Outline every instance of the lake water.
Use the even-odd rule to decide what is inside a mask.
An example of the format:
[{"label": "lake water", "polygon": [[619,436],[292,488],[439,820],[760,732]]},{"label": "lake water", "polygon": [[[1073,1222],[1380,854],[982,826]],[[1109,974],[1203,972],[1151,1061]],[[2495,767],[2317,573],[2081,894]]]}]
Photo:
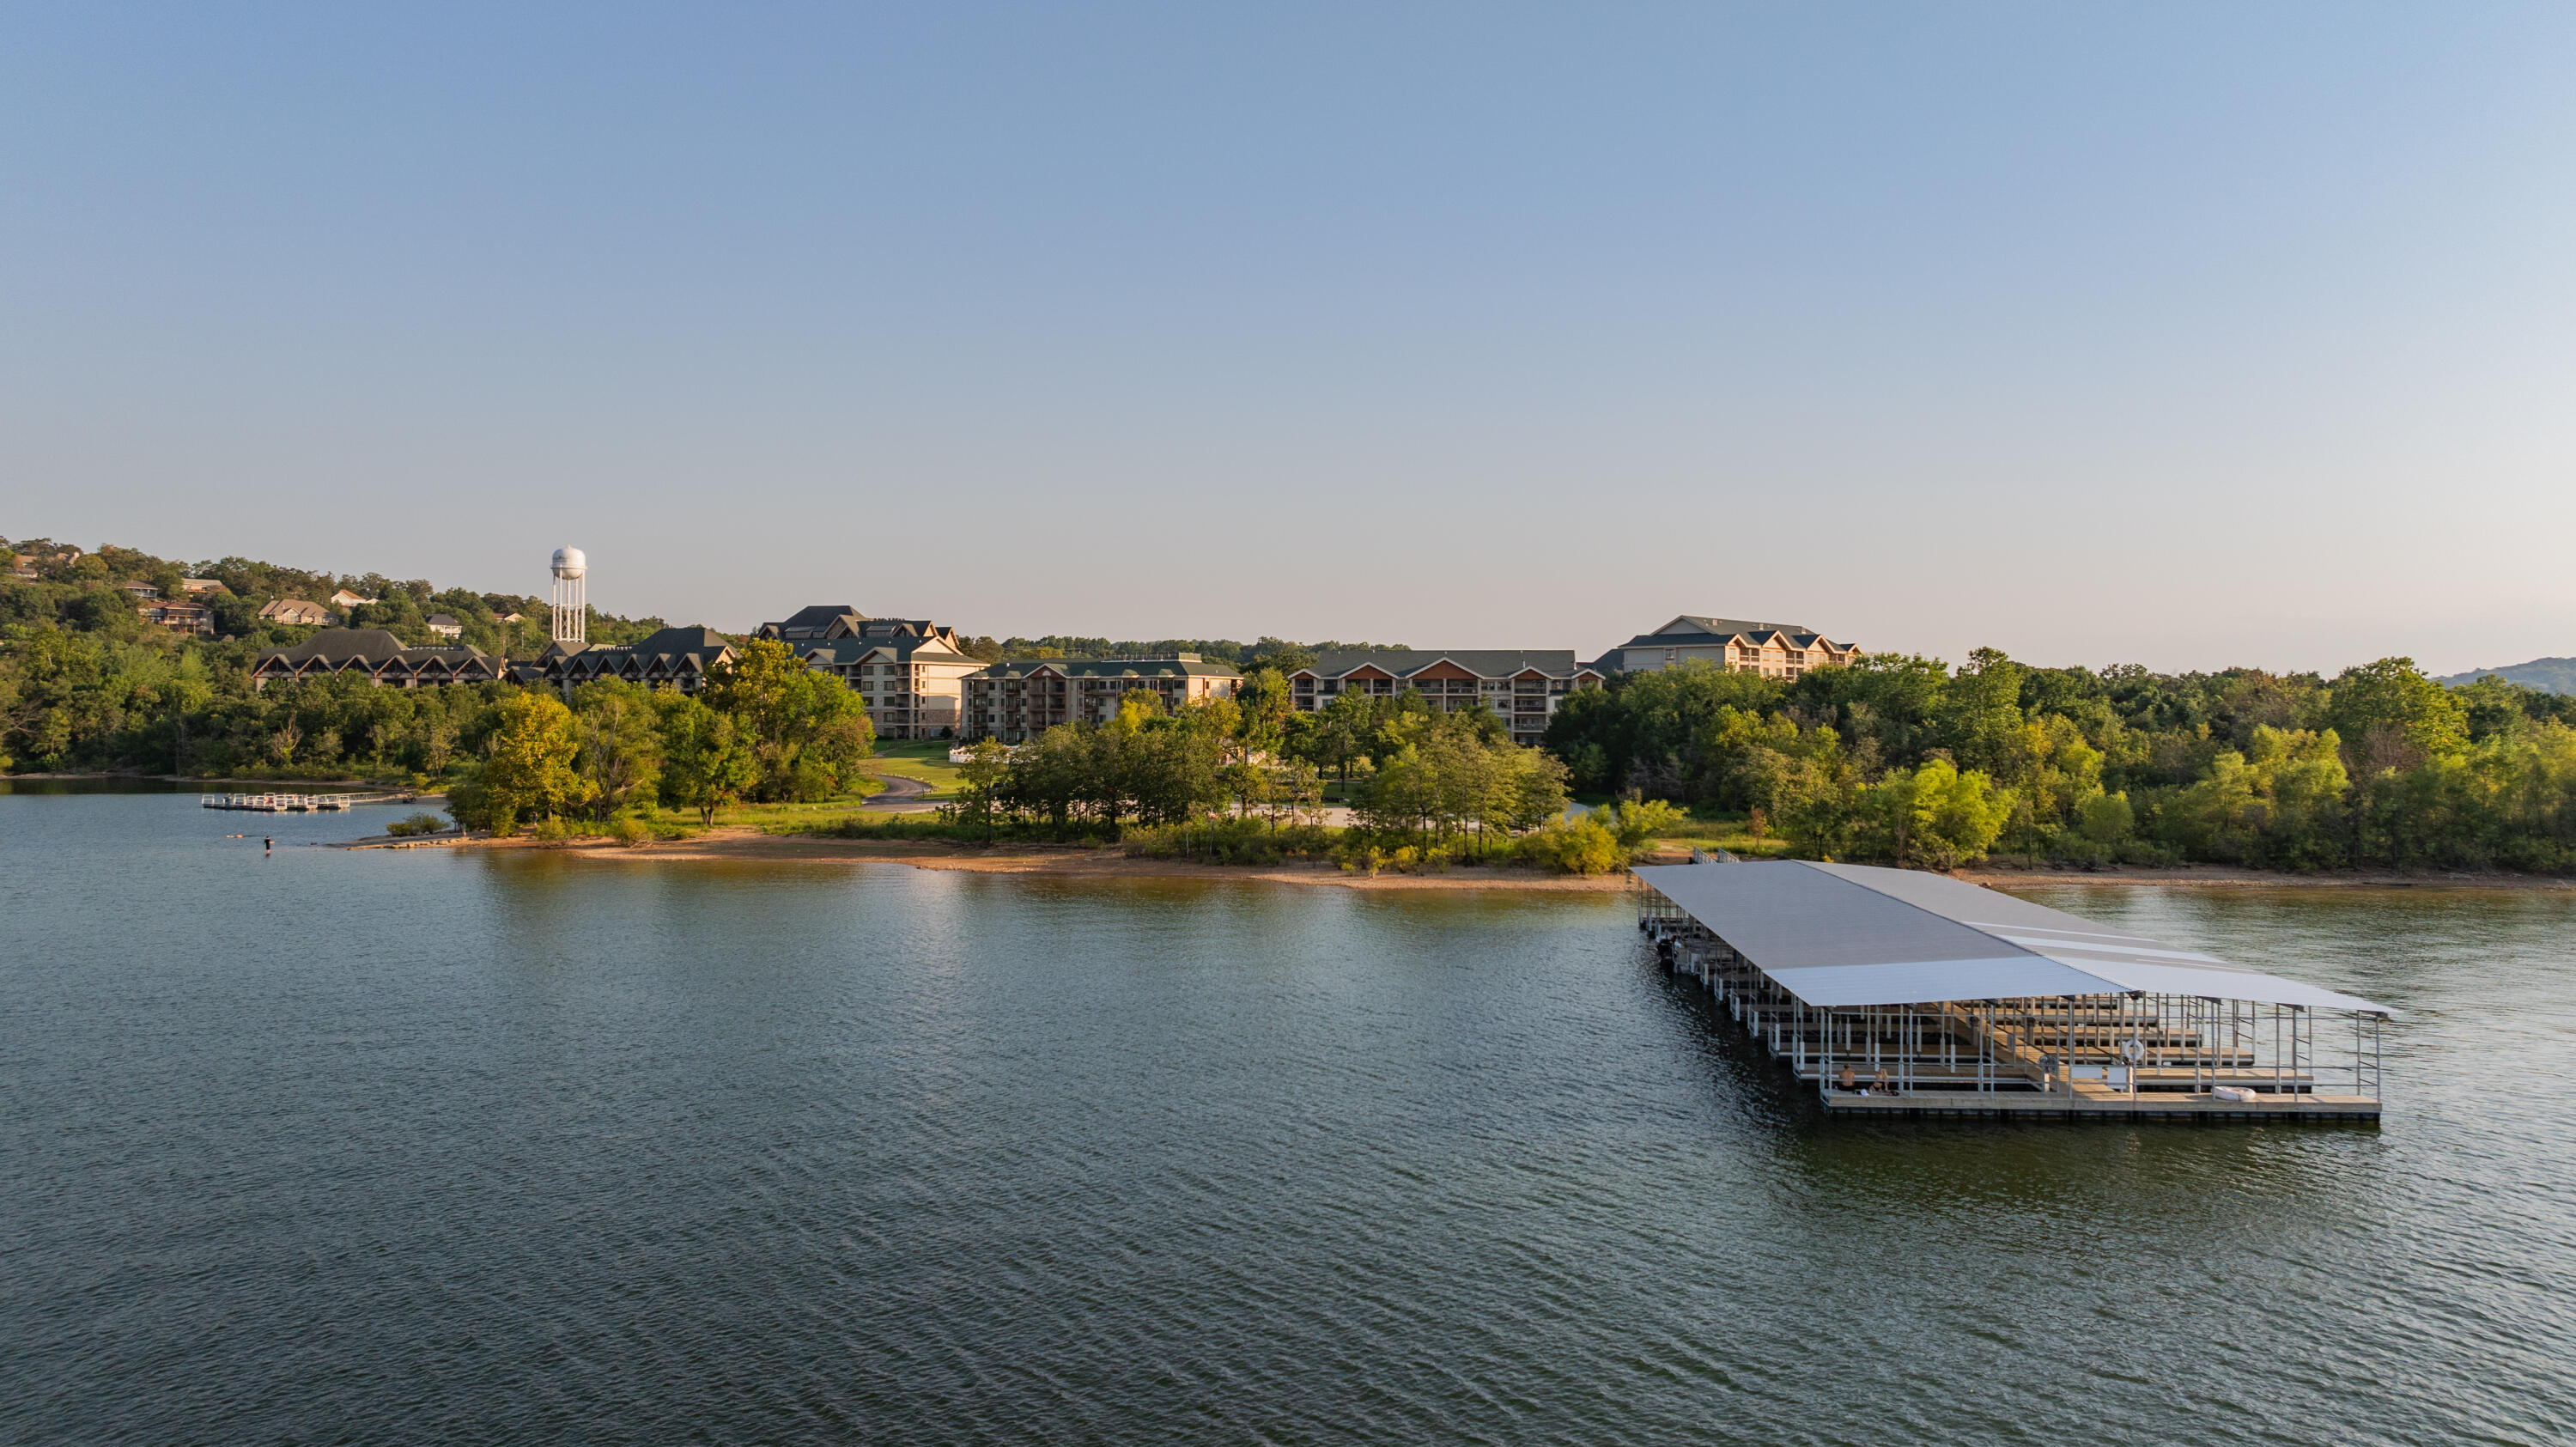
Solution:
[{"label": "lake water", "polygon": [[1656,971],[1621,899],[1350,891],[1225,883],[1057,884],[876,866],[743,866],[309,848],[382,821],[212,814],[183,794],[16,794],[0,807],[0,1442],[385,1442],[2568,1442],[2576,1433],[2576,906],[2568,893],[2041,890],[2034,898],[2389,1002],[2386,1124],[2374,1128],[1828,1122],[1694,993]]}]

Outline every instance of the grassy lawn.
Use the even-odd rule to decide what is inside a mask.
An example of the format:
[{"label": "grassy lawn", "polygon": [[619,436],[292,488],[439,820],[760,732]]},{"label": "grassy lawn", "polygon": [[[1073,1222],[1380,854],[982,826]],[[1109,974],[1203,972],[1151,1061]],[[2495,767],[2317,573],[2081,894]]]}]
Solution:
[{"label": "grassy lawn", "polygon": [[835,820],[849,815],[869,797],[882,791],[885,786],[875,779],[862,779],[858,787],[835,799],[808,803],[763,803],[737,804],[718,811],[716,821],[718,825],[760,827],[809,824],[821,820]]},{"label": "grassy lawn", "polygon": [[1784,857],[1789,848],[1774,830],[1768,830],[1759,842],[1752,837],[1747,816],[1702,808],[1684,809],[1685,819],[1654,834],[1657,843],[1676,848],[1696,847],[1705,850],[1723,849],[1741,858]]},{"label": "grassy lawn", "polygon": [[961,781],[960,767],[948,761],[949,741],[879,741],[876,754],[869,766],[880,774],[917,779],[929,784],[933,791],[927,798],[936,801],[950,800]]}]

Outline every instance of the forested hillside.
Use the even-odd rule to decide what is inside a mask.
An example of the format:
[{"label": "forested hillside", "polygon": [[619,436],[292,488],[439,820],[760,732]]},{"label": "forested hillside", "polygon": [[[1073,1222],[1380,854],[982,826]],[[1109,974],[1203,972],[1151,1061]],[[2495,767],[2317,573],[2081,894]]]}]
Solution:
[{"label": "forested hillside", "polygon": [[2551,657],[2499,668],[2478,670],[2445,678],[2443,682],[2454,685],[2465,685],[2489,676],[2499,677],[2507,682],[2562,695],[2576,695],[2576,657]]},{"label": "forested hillside", "polygon": [[1994,852],[2083,861],[2221,861],[2282,868],[2489,866],[2566,872],[2576,861],[2576,699],[2489,680],[2448,689],[2400,657],[2346,670],[2332,679],[2236,668],[2213,674],[2156,675],[2138,667],[2037,669],[1984,649],[1956,671],[1925,657],[1879,656],[1789,681],[1699,667],[1623,676],[1572,697],[1551,724],[1546,745],[1567,762],[1578,789],[1636,794],[1746,815],[1808,854],[1948,864]]},{"label": "forested hillside", "polygon": [[[2081,862],[2210,860],[2274,868],[2429,867],[2576,871],[2576,698],[2491,678],[2449,687],[2398,657],[2324,676],[2247,670],[2161,676],[2137,667],[2041,669],[1983,650],[1957,669],[1923,657],[1878,656],[1788,681],[1697,666],[1621,676],[1567,698],[1545,740],[1575,791],[1686,804],[1812,855],[1946,866],[1996,853]],[[613,739],[629,722],[655,738],[637,757],[684,758],[711,722],[678,704],[591,690],[560,720],[510,685],[382,690],[346,676],[254,693],[248,671],[259,647],[298,641],[313,630],[266,625],[258,608],[277,597],[325,602],[342,587],[368,598],[347,619],[427,645],[429,613],[449,613],[487,651],[533,656],[544,644],[539,600],[225,558],[189,566],[114,547],[77,555],[39,539],[9,550],[33,558],[34,579],[0,578],[0,770],[134,770],[204,776],[408,776],[478,787],[514,717],[527,736]],[[1346,788],[1370,829],[1440,848],[1526,815],[1534,784],[1409,696],[1373,702],[1350,696],[1323,714],[1286,714],[1240,751],[1311,766]],[[1059,638],[972,641],[984,654],[1199,652],[1246,668],[1246,705],[1281,706],[1285,669],[1332,645]],[[845,786],[849,762],[868,748],[857,702],[814,701],[813,747],[777,745],[750,797],[806,797]],[[133,581],[181,597],[182,577],[216,578],[217,637],[175,633],[138,617]],[[1039,765],[1074,755],[1038,749],[997,796],[1051,818],[1063,810],[1038,798]],[[1242,773],[1225,784],[1181,789],[1193,809],[1230,793],[1242,807],[1255,780]],[[661,623],[591,615],[594,641],[628,641]],[[1113,825],[1135,791],[1095,780],[1085,786]],[[584,800],[620,799],[618,767],[587,772]],[[765,738],[764,708],[749,705],[728,736]],[[573,796],[530,795],[551,816]],[[582,759],[625,757],[593,739]]]},{"label": "forested hillside", "polygon": [[[378,601],[344,610],[347,626],[383,628],[415,646],[447,643],[425,626],[428,616],[444,612],[463,627],[462,641],[505,656],[533,657],[547,642],[542,599],[435,587],[430,581],[308,571],[238,557],[188,564],[110,545],[88,553],[37,538],[0,544],[0,553],[29,557],[35,578],[0,577],[0,770],[129,770],[280,775],[409,772],[437,775],[479,741],[478,723],[505,686],[443,691],[376,690],[362,681],[338,680],[260,695],[250,688],[249,671],[260,647],[301,642],[315,628],[277,626],[258,617],[263,604],[284,598],[323,604],[340,589]],[[146,583],[170,599],[188,598],[182,578],[216,579],[221,589],[192,596],[213,609],[216,637],[178,633],[143,619],[126,583]],[[629,619],[591,612],[588,635],[598,643],[630,642],[662,626],[660,618]]]}]

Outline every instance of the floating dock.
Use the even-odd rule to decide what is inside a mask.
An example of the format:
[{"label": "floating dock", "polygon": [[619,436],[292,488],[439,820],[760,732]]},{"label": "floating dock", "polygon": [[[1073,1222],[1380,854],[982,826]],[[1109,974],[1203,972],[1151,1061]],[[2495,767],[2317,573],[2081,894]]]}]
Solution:
[{"label": "floating dock", "polygon": [[321,794],[257,793],[253,794],[210,794],[202,797],[201,806],[208,809],[270,813],[289,812],[325,812],[345,810],[361,805],[406,802],[418,796],[399,793],[365,794]]},{"label": "floating dock", "polygon": [[1639,868],[1639,922],[1665,968],[1693,979],[1838,1116],[1980,1114],[2082,1119],[2186,1118],[2210,1120],[2375,1121],[2380,1117],[2380,1034],[2386,1006],[2252,970],[1936,874],[1790,861]]}]

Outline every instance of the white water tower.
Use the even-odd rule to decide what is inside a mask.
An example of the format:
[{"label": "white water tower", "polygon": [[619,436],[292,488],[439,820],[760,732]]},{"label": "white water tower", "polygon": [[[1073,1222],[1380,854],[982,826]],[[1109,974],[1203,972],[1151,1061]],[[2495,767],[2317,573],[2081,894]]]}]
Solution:
[{"label": "white water tower", "polygon": [[576,649],[584,646],[586,638],[586,556],[580,548],[565,546],[557,549],[552,556],[551,635],[553,643]]}]

